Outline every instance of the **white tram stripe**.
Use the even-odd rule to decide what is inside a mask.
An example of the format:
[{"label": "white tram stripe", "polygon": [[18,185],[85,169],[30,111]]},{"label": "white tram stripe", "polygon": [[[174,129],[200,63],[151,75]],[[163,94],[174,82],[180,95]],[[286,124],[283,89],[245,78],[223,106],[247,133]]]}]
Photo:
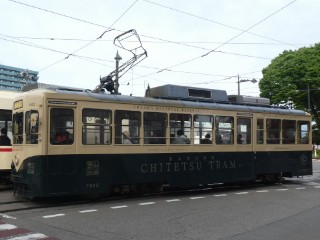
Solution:
[{"label": "white tram stripe", "polygon": [[198,197],[190,197],[191,200],[194,200],[206,198],[202,196]]},{"label": "white tram stripe", "polygon": [[42,239],[47,238],[49,237],[45,235],[40,233],[29,233],[31,234],[22,235],[14,237],[8,238],[5,239],[9,240],[31,240]]},{"label": "white tram stripe", "polygon": [[255,192],[259,193],[265,193],[270,191],[268,190],[259,190]]},{"label": "white tram stripe", "polygon": [[182,200],[179,199],[169,199],[171,200],[167,200],[165,201],[169,203],[172,202],[177,202]]},{"label": "white tram stripe", "polygon": [[217,194],[212,196],[216,197],[224,197],[228,195],[226,194]]},{"label": "white tram stripe", "polygon": [[145,202],[143,203],[139,203],[140,206],[151,205],[156,203],[154,202]]},{"label": "white tram stripe", "polygon": [[84,210],[78,212],[80,213],[89,213],[99,211],[95,209],[90,209],[92,210]]},{"label": "white tram stripe", "polygon": [[43,218],[51,218],[58,217],[65,216],[65,214],[54,214],[56,215],[51,215],[43,216]]},{"label": "white tram stripe", "polygon": [[117,206],[109,207],[112,209],[119,209],[129,207],[126,205],[120,205],[122,206]]},{"label": "white tram stripe", "polygon": [[18,228],[17,227],[11,224],[0,224],[0,231],[6,230],[10,230]]},{"label": "white tram stripe", "polygon": [[242,195],[250,193],[248,192],[238,192],[234,194],[238,195]]}]

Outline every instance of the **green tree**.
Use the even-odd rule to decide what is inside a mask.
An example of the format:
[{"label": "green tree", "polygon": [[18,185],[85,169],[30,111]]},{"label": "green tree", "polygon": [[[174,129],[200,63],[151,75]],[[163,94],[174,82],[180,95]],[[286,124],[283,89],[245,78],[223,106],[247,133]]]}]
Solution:
[{"label": "green tree", "polygon": [[320,111],[320,43],[310,47],[304,47],[294,51],[290,50],[286,50],[273,60],[270,65],[263,69],[263,77],[258,84],[261,92],[260,96],[265,97],[270,99],[272,104],[278,106],[285,106],[303,110],[309,111],[309,107],[308,94],[310,98],[310,112],[316,124],[316,129],[320,129],[320,121],[319,117]]}]

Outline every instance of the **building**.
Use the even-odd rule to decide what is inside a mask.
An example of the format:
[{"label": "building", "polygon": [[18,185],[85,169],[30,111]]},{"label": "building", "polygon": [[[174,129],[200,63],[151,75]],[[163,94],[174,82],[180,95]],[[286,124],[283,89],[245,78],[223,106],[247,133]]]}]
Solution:
[{"label": "building", "polygon": [[2,65],[0,63],[0,90],[20,91],[23,86],[27,84],[36,83],[38,80],[38,72],[25,69],[8,66]]}]

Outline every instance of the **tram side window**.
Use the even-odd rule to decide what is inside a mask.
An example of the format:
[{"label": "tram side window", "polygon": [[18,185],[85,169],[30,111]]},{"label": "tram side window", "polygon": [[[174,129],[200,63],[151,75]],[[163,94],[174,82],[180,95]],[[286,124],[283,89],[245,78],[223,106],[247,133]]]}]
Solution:
[{"label": "tram side window", "polygon": [[279,144],[280,142],[280,138],[281,124],[281,120],[279,119],[267,119],[266,121],[267,139],[267,144]]},{"label": "tram side window", "polygon": [[144,144],[166,144],[166,136],[167,118],[167,114],[165,113],[151,112],[144,112],[143,116],[144,120]]},{"label": "tram side window", "polygon": [[237,121],[237,144],[251,144],[251,119],[249,118],[238,118]]},{"label": "tram side window", "polygon": [[10,110],[0,110],[0,129],[4,129],[3,128],[7,130],[7,135],[11,141],[12,143],[12,111]]},{"label": "tram side window", "polygon": [[234,142],[234,118],[229,116],[216,116],[216,122],[215,120],[216,126],[216,144],[233,144]]},{"label": "tram side window", "polygon": [[310,126],[310,122],[304,121],[298,121],[298,143],[301,144],[309,144],[309,138]]},{"label": "tram side window", "polygon": [[190,114],[172,114],[174,113],[170,114],[170,143],[173,144],[190,144],[191,133],[191,129],[192,117]]},{"label": "tram side window", "polygon": [[285,144],[295,144],[296,134],[296,121],[292,120],[283,120],[282,123],[282,143]]},{"label": "tram side window", "polygon": [[214,120],[214,117],[210,115],[194,115],[193,125],[194,127],[194,144],[212,144],[212,136]]},{"label": "tram side window", "polygon": [[264,144],[264,119],[257,119],[257,144]]},{"label": "tram side window", "polygon": [[13,116],[13,143],[16,144],[22,144],[23,142],[23,126],[24,116],[22,112],[18,112],[20,113],[15,113]]},{"label": "tram side window", "polygon": [[91,145],[96,144],[100,145],[107,144],[111,144],[112,140],[112,125],[111,127],[112,119],[112,110],[95,109],[91,109],[87,108],[82,110],[82,143],[86,145]]},{"label": "tram side window", "polygon": [[39,120],[39,115],[38,111],[32,110],[34,111],[27,111],[25,114],[25,126],[26,140],[26,144],[37,144],[38,142],[38,138]]},{"label": "tram side window", "polygon": [[140,142],[140,136],[141,116],[141,112],[136,111],[116,110],[115,113],[115,143],[118,144],[126,144],[130,143],[135,144],[139,144]]},{"label": "tram side window", "polygon": [[74,110],[72,109],[52,108],[50,112],[50,143],[54,145],[60,145],[73,144],[74,140]]}]

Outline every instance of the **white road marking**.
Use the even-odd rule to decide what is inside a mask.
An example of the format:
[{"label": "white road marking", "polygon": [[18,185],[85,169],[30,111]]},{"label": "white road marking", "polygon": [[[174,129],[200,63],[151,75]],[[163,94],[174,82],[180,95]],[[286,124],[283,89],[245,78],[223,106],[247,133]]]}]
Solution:
[{"label": "white road marking", "polygon": [[305,187],[298,187],[294,189],[298,190],[302,190],[307,188]]},{"label": "white road marking", "polygon": [[259,193],[265,193],[270,191],[268,190],[259,190],[255,192]]},{"label": "white road marking", "polygon": [[17,219],[14,217],[12,217],[8,215],[4,214],[0,214],[1,217],[9,219]]},{"label": "white road marking", "polygon": [[99,211],[95,209],[90,209],[92,210],[84,210],[78,212],[80,213],[89,213]]},{"label": "white road marking", "polygon": [[51,215],[43,216],[43,218],[51,218],[58,217],[65,216],[65,214],[54,214],[56,215]]},{"label": "white road marking", "polygon": [[217,194],[212,196],[216,197],[224,197],[228,195],[226,194]]},{"label": "white road marking", "polygon": [[129,207],[126,205],[120,205],[122,206],[116,206],[110,208],[112,209],[119,209]]},{"label": "white road marking", "polygon": [[30,233],[32,234],[28,234],[15,237],[9,238],[6,239],[10,240],[33,240],[46,238],[49,237],[45,235],[40,233]]},{"label": "white road marking", "polygon": [[276,191],[286,191],[290,189],[281,188],[283,189],[276,189]]},{"label": "white road marking", "polygon": [[241,195],[248,194],[250,192],[239,192],[237,193],[234,194]]},{"label": "white road marking", "polygon": [[169,202],[167,203],[172,202],[177,202],[182,200],[178,199],[169,199],[171,200],[166,200],[166,202]]},{"label": "white road marking", "polygon": [[206,198],[202,196],[198,197],[190,197],[191,200],[194,200]]},{"label": "white road marking", "polygon": [[156,203],[154,202],[145,202],[143,203],[139,203],[140,206],[151,205]]},{"label": "white road marking", "polygon": [[7,230],[16,229],[17,227],[13,225],[9,224],[0,224],[0,231]]},{"label": "white road marking", "polygon": [[320,188],[320,186],[314,186],[314,188]]}]

